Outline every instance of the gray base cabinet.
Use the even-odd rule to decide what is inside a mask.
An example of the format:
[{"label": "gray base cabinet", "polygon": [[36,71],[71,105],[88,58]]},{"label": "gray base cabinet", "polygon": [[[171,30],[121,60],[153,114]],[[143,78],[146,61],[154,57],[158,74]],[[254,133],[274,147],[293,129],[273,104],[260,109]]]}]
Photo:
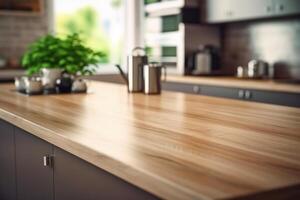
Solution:
[{"label": "gray base cabinet", "polygon": [[300,94],[293,93],[275,92],[259,90],[248,89],[240,88],[234,88],[217,86],[203,85],[199,85],[187,83],[170,82],[166,82],[162,84],[162,88],[165,90],[182,92],[186,93],[204,95],[210,96],[227,98],[258,102],[265,103],[280,105],[296,107],[300,107]]},{"label": "gray base cabinet", "polygon": [[46,155],[51,155],[53,151],[52,145],[20,129],[15,128],[16,157],[17,188],[17,199],[20,200],[53,200],[53,169],[49,166],[43,166],[43,157]]},{"label": "gray base cabinet", "polygon": [[14,137],[14,127],[11,125],[1,120],[0,121],[0,199],[3,200],[15,200],[16,198],[16,186],[15,165],[15,158]]},{"label": "gray base cabinet", "polygon": [[25,131],[13,126],[6,122],[0,120],[0,199],[3,200],[68,200],[80,200],[85,199],[89,200],[108,199],[126,199],[130,200],[141,199],[159,199],[147,192],[97,167],[45,141],[40,139]]},{"label": "gray base cabinet", "polygon": [[65,200],[69,199],[76,200],[89,199],[87,200],[110,199],[120,199],[127,200],[144,199],[155,199],[155,197],[148,193],[114,176],[109,173],[102,170],[76,157],[59,148],[54,147],[54,151],[55,159],[54,172],[55,182],[54,180],[55,188],[55,200]]}]

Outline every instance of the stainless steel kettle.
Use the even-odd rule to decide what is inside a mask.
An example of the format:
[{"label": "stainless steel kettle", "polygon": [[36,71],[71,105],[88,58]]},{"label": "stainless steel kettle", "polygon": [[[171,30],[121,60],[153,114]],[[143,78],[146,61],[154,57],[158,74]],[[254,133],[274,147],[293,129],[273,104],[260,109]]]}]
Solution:
[{"label": "stainless steel kettle", "polygon": [[127,84],[128,88],[128,92],[132,93],[133,92],[143,92],[144,87],[143,72],[143,66],[148,63],[148,59],[146,55],[145,49],[140,47],[137,47],[132,50],[132,54],[127,57],[127,68],[128,74],[126,75],[119,65],[115,66],[119,69],[120,73],[125,80]]}]

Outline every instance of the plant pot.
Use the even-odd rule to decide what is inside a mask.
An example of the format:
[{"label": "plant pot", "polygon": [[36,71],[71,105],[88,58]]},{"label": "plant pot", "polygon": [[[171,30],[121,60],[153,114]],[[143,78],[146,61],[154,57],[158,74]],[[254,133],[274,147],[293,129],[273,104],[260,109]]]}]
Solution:
[{"label": "plant pot", "polygon": [[52,69],[47,68],[43,68],[41,71],[42,75],[42,84],[43,82],[44,89],[49,90],[55,90],[56,86],[56,80],[60,78],[62,73],[62,70],[57,68],[50,68]]}]

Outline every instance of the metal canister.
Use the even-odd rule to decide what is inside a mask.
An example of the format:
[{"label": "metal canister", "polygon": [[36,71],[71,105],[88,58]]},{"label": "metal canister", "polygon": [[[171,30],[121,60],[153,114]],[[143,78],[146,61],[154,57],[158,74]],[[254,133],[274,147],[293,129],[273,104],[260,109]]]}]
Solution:
[{"label": "metal canister", "polygon": [[164,81],[166,78],[166,67],[165,69],[161,64],[157,63],[150,63],[146,65],[144,65],[144,93],[147,94],[160,94],[161,92],[161,79],[162,69],[164,68]]},{"label": "metal canister", "polygon": [[248,77],[253,78],[267,78],[269,74],[268,73],[268,63],[264,61],[260,60],[251,60],[248,64]]},{"label": "metal canister", "polygon": [[146,54],[144,49],[140,47],[137,47],[132,50],[132,55],[128,56],[127,64],[128,68],[128,92],[142,92],[143,90],[144,83],[143,78],[143,67],[148,61]]},{"label": "metal canister", "polygon": [[25,93],[26,88],[25,81],[25,80],[29,78],[25,76],[20,76],[22,77],[15,77],[15,86],[17,91],[20,92]]},{"label": "metal canister", "polygon": [[39,94],[43,93],[43,88],[42,81],[40,77],[30,77],[26,79],[25,78],[26,93],[30,95],[33,94]]}]

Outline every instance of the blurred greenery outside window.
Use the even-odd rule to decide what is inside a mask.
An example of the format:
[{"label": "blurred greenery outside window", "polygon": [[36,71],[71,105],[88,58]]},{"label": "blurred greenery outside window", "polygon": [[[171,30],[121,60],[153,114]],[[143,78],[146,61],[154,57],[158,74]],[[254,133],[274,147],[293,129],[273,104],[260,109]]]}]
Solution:
[{"label": "blurred greenery outside window", "polygon": [[55,33],[59,36],[64,36],[71,33],[79,33],[81,37],[89,47],[95,50],[99,50],[105,54],[99,65],[108,65],[114,63],[121,63],[122,52],[123,48],[124,24],[124,7],[123,0],[54,0]]}]

